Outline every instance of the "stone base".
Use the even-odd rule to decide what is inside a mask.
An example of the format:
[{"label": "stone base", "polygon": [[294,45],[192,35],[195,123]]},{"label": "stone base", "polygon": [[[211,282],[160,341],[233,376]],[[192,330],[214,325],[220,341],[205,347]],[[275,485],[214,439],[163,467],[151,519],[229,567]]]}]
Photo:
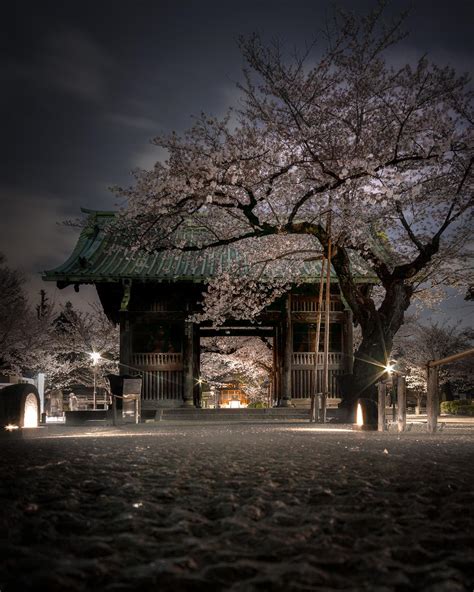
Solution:
[{"label": "stone base", "polygon": [[180,406],[182,408],[194,408],[194,404],[193,400],[189,399],[190,400],[186,399],[187,400],[184,400]]},{"label": "stone base", "polygon": [[65,411],[65,421],[66,425],[70,426],[71,425],[75,426],[84,425],[85,423],[98,421],[105,422],[111,414],[104,410],[85,410],[81,411]]}]

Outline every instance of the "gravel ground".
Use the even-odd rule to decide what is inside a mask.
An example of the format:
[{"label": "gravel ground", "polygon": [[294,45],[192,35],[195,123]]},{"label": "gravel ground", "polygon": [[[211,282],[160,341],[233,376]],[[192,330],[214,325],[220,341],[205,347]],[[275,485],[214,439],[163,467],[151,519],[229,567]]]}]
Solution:
[{"label": "gravel ground", "polygon": [[434,436],[412,432],[402,435],[355,432],[311,427],[307,424],[247,425],[158,424],[119,428],[48,428],[23,438],[1,437],[0,592],[43,590],[119,592],[133,590],[235,591],[342,590],[454,592],[474,590],[474,430],[446,430]]}]

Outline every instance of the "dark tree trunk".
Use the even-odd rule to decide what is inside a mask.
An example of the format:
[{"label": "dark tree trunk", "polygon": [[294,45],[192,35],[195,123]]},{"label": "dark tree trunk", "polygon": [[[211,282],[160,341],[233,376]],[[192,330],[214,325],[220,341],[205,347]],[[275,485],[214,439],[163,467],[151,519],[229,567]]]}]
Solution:
[{"label": "dark tree trunk", "polygon": [[343,400],[340,407],[347,413],[347,421],[352,422],[355,414],[355,404],[357,399],[362,398],[367,398],[377,402],[377,388],[376,384],[385,376],[386,378],[385,368],[387,361],[387,357],[391,349],[392,343],[392,336],[386,335],[380,331],[378,327],[372,327],[371,331],[367,330],[358,349],[355,353],[355,357],[353,369],[353,373],[345,383],[343,389]]},{"label": "dark tree trunk", "polygon": [[359,298],[356,317],[359,321],[362,331],[362,342],[356,352],[352,376],[343,383],[341,409],[345,411],[347,421],[352,422],[355,416],[355,404],[357,399],[362,397],[377,401],[377,389],[376,384],[382,379],[387,377],[385,368],[390,359],[394,336],[404,322],[404,314],[410,303],[412,287],[401,282],[394,282],[386,288],[386,294],[382,304],[377,311],[372,300],[366,296],[363,303]]}]

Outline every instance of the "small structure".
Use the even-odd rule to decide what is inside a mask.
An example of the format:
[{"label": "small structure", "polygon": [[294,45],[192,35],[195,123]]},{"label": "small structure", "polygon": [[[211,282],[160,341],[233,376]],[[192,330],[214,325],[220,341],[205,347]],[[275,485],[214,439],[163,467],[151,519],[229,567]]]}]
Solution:
[{"label": "small structure", "polygon": [[238,384],[230,384],[218,390],[217,394],[218,406],[220,408],[238,408],[247,407],[250,402],[250,400],[246,393],[242,390]]},{"label": "small structure", "polygon": [[69,411],[78,411],[79,409],[79,405],[77,396],[71,390],[68,397]]},{"label": "small structure", "polygon": [[123,378],[123,384],[122,395],[123,399],[122,412],[122,418],[126,420],[131,420],[138,424],[141,414],[141,402],[142,380],[141,378]]},{"label": "small structure", "polygon": [[[105,312],[112,321],[120,324],[120,370],[122,374],[139,374],[143,381],[142,396],[143,411],[173,406],[200,406],[200,337],[235,335],[265,337],[273,342],[273,368],[271,389],[275,403],[280,406],[309,407],[312,394],[328,389],[328,405],[336,406],[339,399],[339,378],[352,372],[353,351],[352,342],[352,314],[342,298],[335,274],[331,270],[322,273],[320,260],[298,263],[299,284],[263,311],[256,324],[239,319],[230,320],[217,329],[209,323],[194,323],[188,317],[200,310],[203,294],[210,279],[229,268],[240,256],[232,246],[217,247],[200,252],[165,251],[156,253],[133,252],[125,254],[105,228],[114,220],[114,212],[83,210],[90,218],[71,257],[56,269],[44,273],[43,280],[57,282],[59,289],[68,285],[95,284]],[[187,244],[194,244],[201,239],[205,229],[189,225],[179,231],[177,239]],[[353,281],[371,283],[375,281],[360,271],[364,267],[358,262]],[[319,297],[321,276],[327,276],[330,286],[324,303]]]},{"label": "small structure", "polygon": [[64,407],[64,399],[62,390],[58,389],[55,389],[46,394],[45,403],[45,412],[48,417],[62,417],[65,410]]}]

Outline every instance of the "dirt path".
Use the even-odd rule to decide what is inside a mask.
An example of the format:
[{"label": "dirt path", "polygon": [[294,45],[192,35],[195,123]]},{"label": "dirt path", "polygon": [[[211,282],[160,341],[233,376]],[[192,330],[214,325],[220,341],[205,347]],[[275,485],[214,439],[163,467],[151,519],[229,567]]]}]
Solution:
[{"label": "dirt path", "polygon": [[431,436],[415,432],[403,435],[320,430],[304,425],[237,425],[139,426],[133,429],[74,430],[62,428],[31,439],[1,439],[0,592],[41,590],[64,591],[232,590],[237,591],[340,590],[453,592],[474,590],[474,433],[462,430]]}]

